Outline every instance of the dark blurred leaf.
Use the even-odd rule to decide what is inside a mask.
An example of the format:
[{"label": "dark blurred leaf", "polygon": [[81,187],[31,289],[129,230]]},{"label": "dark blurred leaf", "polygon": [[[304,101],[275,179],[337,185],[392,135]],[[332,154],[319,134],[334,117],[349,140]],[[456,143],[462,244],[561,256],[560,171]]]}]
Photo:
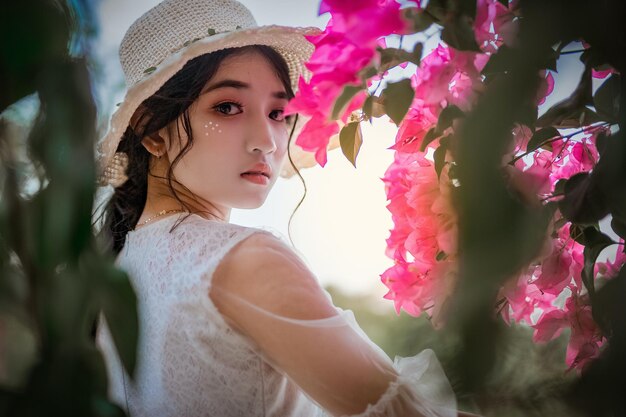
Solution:
[{"label": "dark blurred leaf", "polygon": [[598,230],[594,227],[590,226],[585,228],[583,231],[584,251],[584,267],[582,273],[582,281],[590,294],[594,294],[594,268],[596,260],[601,251],[615,242],[603,233]]},{"label": "dark blurred leaf", "polygon": [[474,31],[471,18],[464,15],[455,15],[455,18],[447,20],[444,24],[444,28],[441,34],[441,39],[450,46],[461,51],[466,51],[481,52],[475,38]]},{"label": "dark blurred leaf", "polygon": [[626,223],[623,222],[619,219],[614,217],[611,222],[611,227],[614,232],[623,239],[626,240]]},{"label": "dark blurred leaf", "polygon": [[618,75],[613,74],[597,89],[593,98],[594,106],[600,117],[609,122],[617,122],[619,113],[620,97],[620,80]]},{"label": "dark blurred leaf", "polygon": [[362,86],[348,85],[344,87],[342,92],[335,102],[332,112],[331,117],[333,120],[337,120],[346,110],[350,102],[359,92],[363,91]]},{"label": "dark blurred leaf", "polygon": [[343,153],[356,169],[356,159],[363,141],[362,140],[362,135],[359,122],[351,122],[344,126],[343,127],[340,133],[340,144]]},{"label": "dark blurred leaf", "polygon": [[380,66],[377,72],[382,73],[404,62],[410,62],[418,66],[420,65],[421,54],[423,46],[421,43],[417,43],[412,53],[411,52],[396,48],[377,48],[380,55]]},{"label": "dark blurred leaf", "polygon": [[[482,71],[484,75],[503,73],[510,71],[514,65],[515,50],[505,45],[502,45],[495,54],[492,55]],[[544,48],[541,52],[542,57],[538,59],[537,70],[548,69],[553,71],[557,71],[556,63],[558,56],[557,52],[550,48]]]},{"label": "dark blurred leaf", "polygon": [[533,151],[539,148],[539,147],[546,146],[547,149],[552,149],[551,145],[544,144],[544,142],[560,137],[560,134],[556,128],[550,126],[539,130],[535,132],[529,141],[527,145],[526,151],[529,152]]},{"label": "dark blurred leaf", "polygon": [[14,102],[34,92],[38,88],[40,81],[38,77],[46,64],[65,54],[69,40],[69,32],[64,14],[66,7],[65,2],[24,0],[20,1],[3,1],[0,11],[0,36],[4,43],[0,49],[0,114],[8,106]]},{"label": "dark blurred leaf", "polygon": [[365,101],[362,108],[365,115],[368,119],[381,117],[386,114],[385,111],[384,105],[380,97],[374,96],[368,96]]},{"label": "dark blurred leaf", "polygon": [[609,211],[604,195],[598,186],[596,178],[587,173],[580,173],[571,177],[564,185],[564,198],[558,202],[561,213],[569,220],[575,223],[586,224],[596,223],[607,215]]},{"label": "dark blurred leaf", "polygon": [[584,126],[601,121],[601,118],[594,112],[585,106],[593,104],[591,68],[586,68],[575,91],[566,99],[556,104],[537,120],[537,126],[542,127],[552,126],[560,128],[571,128]]},{"label": "dark blurred leaf", "polygon": [[414,97],[415,93],[411,85],[411,81],[408,79],[404,79],[398,82],[389,83],[383,92],[385,109],[390,118],[398,125],[399,125],[408,111]]},{"label": "dark blurred leaf", "polygon": [[98,272],[102,310],[119,354],[125,368],[131,376],[134,372],[137,353],[138,319],[136,295],[126,273],[122,272],[111,265],[101,264]]},{"label": "dark blurred leaf", "polygon": [[434,127],[430,129],[429,130],[424,137],[420,146],[420,152],[422,152],[426,149],[427,145],[431,143],[434,140],[441,136],[441,133],[437,131],[437,127]]},{"label": "dark blurred leaf", "polygon": [[513,64],[512,60],[514,56],[513,52],[510,48],[505,45],[502,45],[495,54],[491,55],[488,61],[482,70],[482,74],[486,75],[505,72],[510,71]]},{"label": "dark blurred leaf", "polygon": [[443,168],[446,163],[445,159],[446,155],[449,145],[449,135],[440,140],[440,144],[434,152],[433,156],[434,160],[434,165],[438,178],[439,178]]},{"label": "dark blurred leaf", "polygon": [[372,65],[370,65],[361,70],[358,74],[359,78],[364,81],[378,74],[378,71],[376,67]]},{"label": "dark blurred leaf", "polygon": [[410,29],[412,33],[416,33],[421,32],[427,29],[434,23],[434,19],[430,14],[425,12],[423,9],[419,9],[414,7],[410,7],[402,10],[404,18],[410,22]]},{"label": "dark blurred leaf", "polygon": [[454,120],[458,118],[463,118],[466,114],[455,105],[449,105],[442,110],[439,116],[436,128],[439,133],[441,134],[448,128],[452,126]]}]

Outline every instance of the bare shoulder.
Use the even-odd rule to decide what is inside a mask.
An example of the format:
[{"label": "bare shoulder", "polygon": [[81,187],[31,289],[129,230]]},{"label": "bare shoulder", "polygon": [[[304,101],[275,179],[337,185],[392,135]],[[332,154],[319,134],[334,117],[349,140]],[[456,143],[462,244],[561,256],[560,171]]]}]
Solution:
[{"label": "bare shoulder", "polygon": [[220,263],[213,275],[213,286],[241,298],[267,311],[287,317],[299,319],[313,319],[331,316],[336,312],[328,300],[314,275],[295,251],[276,237],[268,233],[254,233],[232,248]]}]

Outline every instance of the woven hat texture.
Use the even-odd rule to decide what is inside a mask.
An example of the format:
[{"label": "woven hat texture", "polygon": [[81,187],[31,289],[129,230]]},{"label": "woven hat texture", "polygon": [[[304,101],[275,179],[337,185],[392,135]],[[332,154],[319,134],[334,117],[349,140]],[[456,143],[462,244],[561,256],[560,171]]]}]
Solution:
[{"label": "woven hat texture", "polygon": [[[282,55],[288,65],[292,89],[296,92],[300,75],[310,80],[310,73],[304,65],[315,48],[304,36],[320,34],[320,29],[315,27],[302,28],[273,25],[259,27],[250,11],[236,0],[165,0],[144,14],[131,25],[121,42],[119,54],[126,81],[127,91],[124,99],[112,116],[106,133],[98,145],[98,161],[101,184],[119,185],[110,180],[112,171],[119,173],[120,162],[114,159],[115,152],[132,116],[141,103],[153,94],[191,59],[204,54],[227,48],[254,45],[264,45],[271,46]],[[298,167],[300,158],[306,166],[307,153],[292,145],[292,156]],[[302,128],[302,119],[296,126],[297,131]],[[118,178],[126,179],[122,173]]]}]

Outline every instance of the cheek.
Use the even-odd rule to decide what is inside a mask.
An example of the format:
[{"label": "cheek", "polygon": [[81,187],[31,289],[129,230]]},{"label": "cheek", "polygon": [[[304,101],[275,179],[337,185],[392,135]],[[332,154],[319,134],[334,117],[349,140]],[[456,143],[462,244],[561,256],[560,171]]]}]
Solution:
[{"label": "cheek", "polygon": [[219,124],[220,123],[209,121],[205,123],[204,123],[202,132],[204,137],[208,136],[212,136],[216,134],[220,134],[224,132],[223,131]]}]

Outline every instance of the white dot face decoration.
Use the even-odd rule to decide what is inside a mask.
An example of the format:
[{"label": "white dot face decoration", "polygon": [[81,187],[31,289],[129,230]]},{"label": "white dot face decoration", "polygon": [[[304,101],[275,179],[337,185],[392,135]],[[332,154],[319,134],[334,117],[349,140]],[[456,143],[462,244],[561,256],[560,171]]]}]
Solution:
[{"label": "white dot face decoration", "polygon": [[[212,131],[215,131],[216,128],[220,126],[219,125],[218,123],[208,122],[208,123],[204,125],[205,129],[208,129],[210,126]],[[205,136],[209,136],[209,131],[205,132]],[[222,130],[220,129],[219,128],[218,133],[222,133]]]}]

